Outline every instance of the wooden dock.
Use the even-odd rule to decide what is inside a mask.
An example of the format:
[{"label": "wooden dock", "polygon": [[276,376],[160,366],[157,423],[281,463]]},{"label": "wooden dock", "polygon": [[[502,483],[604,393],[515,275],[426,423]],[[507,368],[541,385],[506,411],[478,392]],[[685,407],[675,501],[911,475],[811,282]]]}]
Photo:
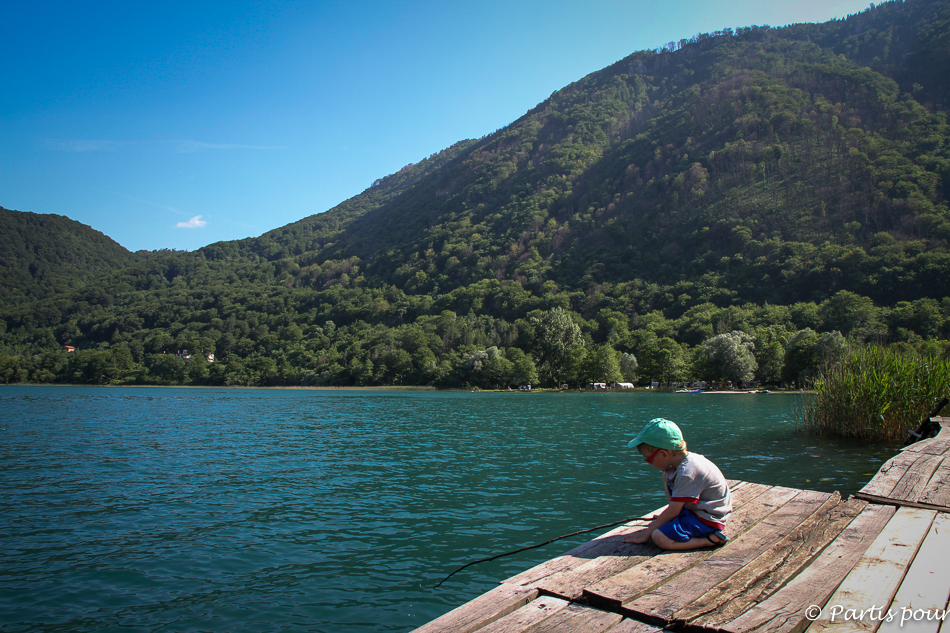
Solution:
[{"label": "wooden dock", "polygon": [[773,632],[826,631],[950,631],[950,616],[945,627],[939,617],[947,612],[950,585],[950,418],[933,418],[943,424],[937,437],[913,444],[888,461],[860,492],[845,501],[837,494],[731,481],[735,507],[725,530],[730,539],[726,546],[685,552],[663,552],[651,544],[624,544],[623,535],[641,528],[645,522],[628,523],[570,551],[500,583],[498,587],[416,630],[420,633],[450,631],[454,633],[577,632],[643,633],[661,631]]}]

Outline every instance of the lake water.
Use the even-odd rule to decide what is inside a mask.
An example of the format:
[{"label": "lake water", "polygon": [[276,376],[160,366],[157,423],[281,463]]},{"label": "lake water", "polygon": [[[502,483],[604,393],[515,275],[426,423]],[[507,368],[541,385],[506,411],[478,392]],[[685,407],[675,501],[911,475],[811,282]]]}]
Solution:
[{"label": "lake water", "polygon": [[625,444],[647,420],[661,415],[680,423],[691,449],[715,460],[728,478],[851,494],[860,488],[898,447],[821,439],[797,433],[794,420],[799,395],[579,394],[30,387],[4,387],[0,389],[0,622],[1,631],[325,631],[337,633],[411,630],[493,587],[494,583],[592,538],[592,533],[464,570],[436,590],[432,586],[466,562],[545,541],[558,535],[646,513],[665,503],[658,474]]}]

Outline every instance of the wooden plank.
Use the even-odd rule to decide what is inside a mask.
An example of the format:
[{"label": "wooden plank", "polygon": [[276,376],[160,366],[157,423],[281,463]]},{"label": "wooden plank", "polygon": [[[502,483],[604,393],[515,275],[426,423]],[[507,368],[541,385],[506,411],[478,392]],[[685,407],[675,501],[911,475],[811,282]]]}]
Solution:
[{"label": "wooden plank", "polygon": [[802,491],[796,497],[735,540],[716,550],[705,560],[653,590],[631,601],[623,602],[623,608],[636,615],[638,619],[648,619],[652,621],[678,621],[677,613],[766,551],[773,543],[829,504],[836,505],[839,497],[815,491]]},{"label": "wooden plank", "polygon": [[914,461],[904,475],[889,494],[892,498],[916,502],[927,492],[927,486],[935,472],[944,460],[944,456],[936,455],[921,454],[920,458]]},{"label": "wooden plank", "polygon": [[909,565],[930,528],[936,513],[933,511],[901,507],[827,602],[821,616],[808,627],[807,632],[831,631],[838,633],[873,630],[880,625],[881,612],[886,612]]},{"label": "wooden plank", "polygon": [[811,623],[805,619],[806,609],[812,605],[824,606],[831,595],[878,536],[896,512],[896,507],[890,506],[870,505],[804,570],[784,587],[734,620],[720,626],[720,630],[735,633],[799,633]]},{"label": "wooden plank", "polygon": [[920,458],[920,454],[914,453],[902,452],[888,460],[877,473],[859,492],[863,494],[872,495],[889,498],[892,491],[914,462]]},{"label": "wooden plank", "polygon": [[417,629],[416,633],[433,633],[437,632],[470,633],[518,609],[539,596],[537,590],[506,584],[502,584],[436,619]]},{"label": "wooden plank", "polygon": [[574,603],[532,628],[530,633],[601,633],[609,630],[622,622],[623,616]]},{"label": "wooden plank", "polygon": [[655,556],[658,550],[654,544],[632,544],[622,543],[620,548],[606,556],[600,556],[571,569],[560,572],[542,580],[535,585],[540,591],[570,600],[574,600],[582,595],[584,588],[624,571]]},{"label": "wooden plank", "polygon": [[950,515],[938,514],[905,576],[888,611],[895,617],[889,622],[885,621],[878,629],[879,633],[896,633],[906,631],[917,633],[937,633],[941,625],[940,615],[945,614],[950,593],[950,565],[946,555],[950,550]]},{"label": "wooden plank", "polygon": [[867,501],[872,504],[889,505],[896,507],[904,507],[931,510],[937,512],[948,512],[950,510],[947,506],[916,502],[864,494],[860,493],[855,493],[854,497]]},{"label": "wooden plank", "polygon": [[613,628],[609,629],[609,633],[662,633],[662,629],[633,619],[624,619],[623,621]]},{"label": "wooden plank", "polygon": [[[697,564],[711,555],[713,550],[704,549],[685,552],[667,553],[656,556],[625,571],[585,588],[582,595],[592,604],[612,609],[620,609],[621,605],[642,595],[663,583],[669,578]],[[729,538],[733,539],[783,506],[801,492],[797,490],[781,487],[774,487],[737,508],[728,519],[725,532]]]},{"label": "wooden plank", "polygon": [[528,629],[551,617],[560,611],[568,607],[569,602],[555,597],[541,596],[513,612],[479,629],[477,633],[519,633]]},{"label": "wooden plank", "polygon": [[950,457],[947,457],[934,474],[927,486],[927,490],[919,497],[918,501],[924,503],[943,509],[942,511],[948,511],[950,504]]},{"label": "wooden plank", "polygon": [[853,498],[845,503],[836,493],[823,507],[755,559],[675,615],[675,619],[696,626],[716,628],[740,616],[752,606],[765,600],[784,585],[808,564],[858,516],[867,505],[864,501]]}]

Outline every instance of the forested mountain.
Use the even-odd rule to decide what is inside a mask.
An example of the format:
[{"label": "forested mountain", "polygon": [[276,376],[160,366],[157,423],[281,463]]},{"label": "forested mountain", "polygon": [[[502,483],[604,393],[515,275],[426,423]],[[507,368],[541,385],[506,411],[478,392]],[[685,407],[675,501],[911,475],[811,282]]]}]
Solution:
[{"label": "forested mountain", "polygon": [[0,207],[0,306],[7,307],[69,291],[80,287],[90,280],[109,271],[121,269],[133,263],[139,258],[102,233],[64,216],[17,212]]},{"label": "forested mountain", "polygon": [[[843,337],[941,348],[950,331],[950,129],[946,123],[950,86],[950,0],[889,1],[845,20],[783,28],[753,27],[701,35],[651,51],[640,51],[559,91],[509,126],[478,140],[464,141],[384,179],[335,208],[249,240],[212,244],[193,253],[160,253],[99,279],[96,286],[5,311],[3,380],[119,380],[245,384],[420,384],[500,386],[511,382],[616,379],[622,359],[630,376],[635,355],[644,378],[726,377],[710,341],[719,334],[755,356],[759,379],[794,378]],[[214,365],[182,361],[166,353],[185,348],[217,355]],[[65,342],[89,352],[67,358],[51,351]]]}]

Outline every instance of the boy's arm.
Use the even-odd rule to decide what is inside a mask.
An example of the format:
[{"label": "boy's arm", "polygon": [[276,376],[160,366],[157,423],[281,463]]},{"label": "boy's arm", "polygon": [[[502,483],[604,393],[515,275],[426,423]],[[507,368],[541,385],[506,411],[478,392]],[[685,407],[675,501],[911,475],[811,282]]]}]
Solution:
[{"label": "boy's arm", "polygon": [[686,503],[678,500],[677,502],[670,502],[668,506],[657,516],[653,520],[646,528],[628,535],[624,538],[624,542],[631,543],[645,543],[651,538],[652,534],[656,529],[677,517]]}]

